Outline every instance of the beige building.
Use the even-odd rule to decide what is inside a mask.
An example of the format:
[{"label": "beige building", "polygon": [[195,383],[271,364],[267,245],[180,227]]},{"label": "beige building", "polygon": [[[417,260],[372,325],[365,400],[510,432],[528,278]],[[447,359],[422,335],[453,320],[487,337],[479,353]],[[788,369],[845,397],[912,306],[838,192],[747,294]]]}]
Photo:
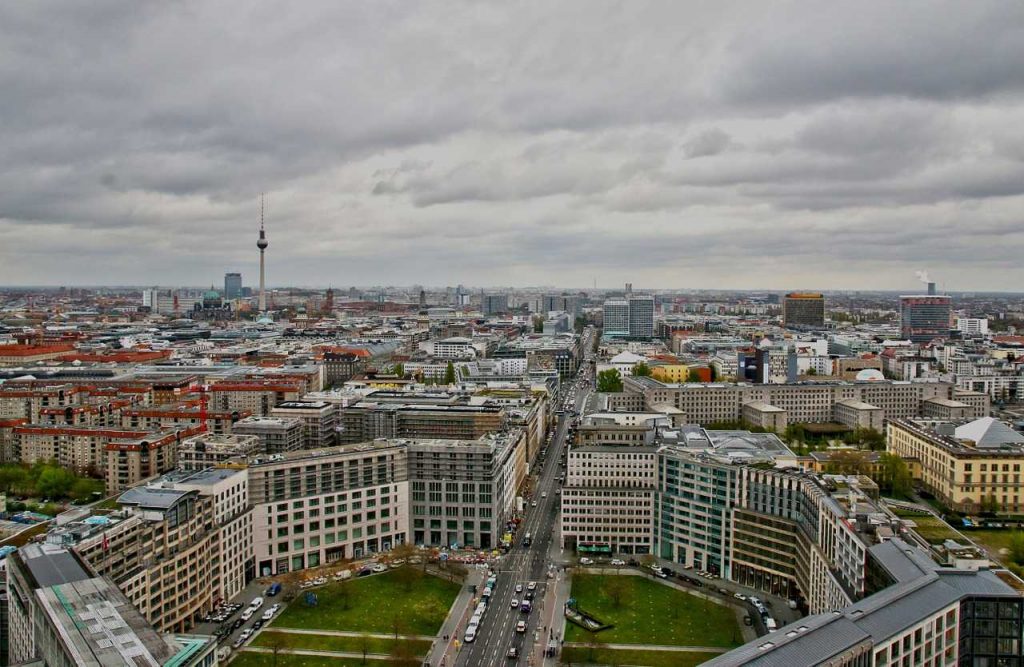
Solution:
[{"label": "beige building", "polygon": [[1018,513],[1024,510],[1024,494],[1021,475],[1024,462],[1024,436],[994,418],[986,417],[965,423],[918,420],[896,420],[889,423],[887,432],[888,450],[904,458],[916,457],[921,463],[921,480],[925,487],[944,504],[957,511],[973,513],[996,505],[1001,512]]},{"label": "beige building", "polygon": [[881,433],[883,429],[884,411],[879,407],[854,399],[841,399],[835,403],[835,421],[851,428],[858,429],[871,429]]},{"label": "beige building", "polygon": [[258,455],[262,449],[262,443],[257,435],[246,435],[232,434],[228,435],[203,434],[182,440],[178,448],[178,465],[179,469],[196,471],[221,464],[231,459],[243,460],[247,457]]},{"label": "beige building", "polygon": [[779,433],[784,432],[788,425],[788,414],[784,409],[761,402],[743,403],[742,410],[742,420],[749,424]]}]

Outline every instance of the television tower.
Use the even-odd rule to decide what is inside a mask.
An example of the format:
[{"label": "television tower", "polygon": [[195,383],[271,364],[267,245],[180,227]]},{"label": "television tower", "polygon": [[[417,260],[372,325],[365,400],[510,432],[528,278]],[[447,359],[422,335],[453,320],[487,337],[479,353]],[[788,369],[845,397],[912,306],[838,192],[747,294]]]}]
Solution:
[{"label": "television tower", "polygon": [[266,308],[265,275],[264,269],[265,263],[264,255],[268,244],[265,234],[264,227],[264,197],[261,192],[261,208],[259,237],[257,243],[259,249],[260,255],[259,290],[258,307],[259,313],[266,313]]}]

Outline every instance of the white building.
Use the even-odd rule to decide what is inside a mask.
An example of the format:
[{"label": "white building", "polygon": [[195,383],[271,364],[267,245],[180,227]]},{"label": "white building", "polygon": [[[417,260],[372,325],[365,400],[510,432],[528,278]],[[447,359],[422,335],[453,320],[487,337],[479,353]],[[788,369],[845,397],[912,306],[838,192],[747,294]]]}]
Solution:
[{"label": "white building", "polygon": [[988,335],[988,322],[986,318],[956,318],[956,329],[966,335]]}]

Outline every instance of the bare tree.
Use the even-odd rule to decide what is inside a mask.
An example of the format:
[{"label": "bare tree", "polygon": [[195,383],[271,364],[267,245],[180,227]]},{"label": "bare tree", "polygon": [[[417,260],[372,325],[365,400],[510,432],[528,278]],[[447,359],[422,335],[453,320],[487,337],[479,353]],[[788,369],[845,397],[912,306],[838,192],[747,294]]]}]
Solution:
[{"label": "bare tree", "polygon": [[615,609],[619,609],[626,594],[627,582],[623,577],[619,576],[608,577],[604,585],[605,592]]},{"label": "bare tree", "polygon": [[264,641],[263,646],[271,650],[273,667],[277,667],[278,653],[287,647],[287,642],[283,634],[272,630],[269,630],[264,633]]},{"label": "bare tree", "polygon": [[362,664],[366,663],[371,641],[370,635],[366,633],[361,633],[357,639],[357,644],[359,649],[362,654]]}]

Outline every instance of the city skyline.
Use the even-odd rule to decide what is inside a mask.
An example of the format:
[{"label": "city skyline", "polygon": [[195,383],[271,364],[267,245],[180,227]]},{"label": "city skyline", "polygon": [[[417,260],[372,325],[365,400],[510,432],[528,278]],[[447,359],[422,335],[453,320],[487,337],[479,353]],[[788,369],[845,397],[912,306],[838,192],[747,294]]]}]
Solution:
[{"label": "city skyline", "polygon": [[359,12],[347,6],[305,4],[282,13],[262,5],[243,13],[190,3],[142,8],[112,2],[77,6],[11,4],[0,10],[5,122],[0,134],[5,166],[0,172],[0,284],[29,285],[216,283],[226,270],[256,276],[259,192],[267,191],[267,284],[465,283],[472,284],[651,285],[724,288],[905,289],[915,268],[930,267],[947,291],[1002,291],[1024,278],[1018,259],[1024,198],[1024,68],[1024,41],[1017,38],[1024,8],[1006,3],[904,4],[871,3],[831,7],[827,16],[800,2],[785,7],[672,5],[539,4],[454,11],[445,3]]}]

